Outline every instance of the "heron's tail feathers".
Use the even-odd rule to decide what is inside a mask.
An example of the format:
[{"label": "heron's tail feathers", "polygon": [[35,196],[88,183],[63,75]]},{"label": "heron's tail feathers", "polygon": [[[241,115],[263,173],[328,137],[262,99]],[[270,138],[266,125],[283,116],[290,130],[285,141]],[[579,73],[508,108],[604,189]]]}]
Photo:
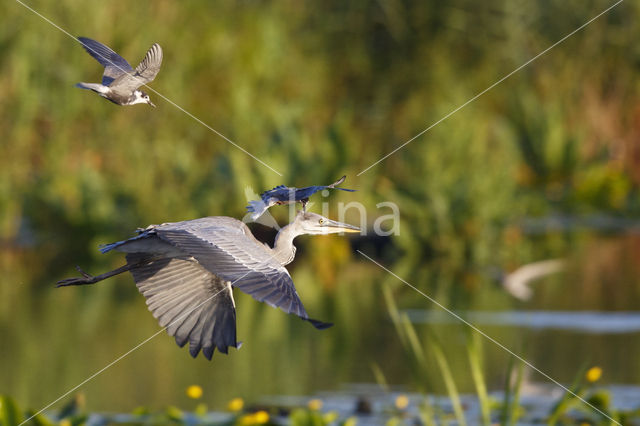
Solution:
[{"label": "heron's tail feathers", "polygon": [[149,240],[154,235],[155,231],[151,226],[149,228],[138,231],[138,235],[129,239],[107,244],[100,245],[99,249],[103,254],[123,246],[128,245],[119,250],[121,251],[128,252],[147,252],[151,251],[150,249],[155,247],[157,252],[159,250],[157,244],[154,245],[155,241],[151,242],[144,246],[144,242]]},{"label": "heron's tail feathers", "polygon": [[124,241],[120,241],[108,244],[104,244],[99,246],[99,251],[100,249],[101,253],[106,253],[120,246],[126,242],[128,241],[126,240]]}]

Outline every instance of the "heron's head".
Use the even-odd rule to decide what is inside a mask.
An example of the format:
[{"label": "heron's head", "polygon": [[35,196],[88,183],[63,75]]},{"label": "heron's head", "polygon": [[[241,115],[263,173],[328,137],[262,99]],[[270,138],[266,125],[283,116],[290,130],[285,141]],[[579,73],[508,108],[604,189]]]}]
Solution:
[{"label": "heron's head", "polygon": [[156,106],[152,102],[150,99],[149,95],[145,92],[141,90],[136,90],[134,93],[135,98],[133,102],[134,104],[139,103],[145,103],[155,108]]},{"label": "heron's head", "polygon": [[296,217],[295,223],[299,229],[300,234],[320,235],[336,233],[360,233],[360,228],[347,224],[335,221],[311,212],[299,211]]}]

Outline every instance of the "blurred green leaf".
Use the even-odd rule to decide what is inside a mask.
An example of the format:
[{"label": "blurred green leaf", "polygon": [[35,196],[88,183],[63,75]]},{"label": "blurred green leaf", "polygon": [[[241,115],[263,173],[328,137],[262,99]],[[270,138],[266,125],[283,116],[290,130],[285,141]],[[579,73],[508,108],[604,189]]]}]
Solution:
[{"label": "blurred green leaf", "polygon": [[22,413],[20,409],[12,398],[6,395],[0,395],[0,423],[4,426],[16,426],[23,421],[23,417]]}]

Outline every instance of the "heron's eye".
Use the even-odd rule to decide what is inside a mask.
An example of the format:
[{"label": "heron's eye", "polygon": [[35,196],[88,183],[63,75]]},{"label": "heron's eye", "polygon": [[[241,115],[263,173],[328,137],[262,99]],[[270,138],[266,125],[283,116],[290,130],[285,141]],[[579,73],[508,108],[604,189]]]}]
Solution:
[{"label": "heron's eye", "polygon": [[325,222],[324,219],[319,219],[318,223],[321,224],[323,224]]}]

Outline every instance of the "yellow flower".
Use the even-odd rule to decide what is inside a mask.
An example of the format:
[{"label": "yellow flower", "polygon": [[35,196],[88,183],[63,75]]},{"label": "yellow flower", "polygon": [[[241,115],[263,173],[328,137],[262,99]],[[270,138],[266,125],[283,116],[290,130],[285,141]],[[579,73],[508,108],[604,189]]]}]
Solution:
[{"label": "yellow flower", "polygon": [[254,413],[254,419],[256,424],[264,424],[268,422],[269,420],[269,414],[265,411],[261,410]]},{"label": "yellow flower", "polygon": [[242,398],[233,398],[228,404],[228,410],[233,412],[237,412],[241,411],[244,405],[244,402]]},{"label": "yellow flower", "polygon": [[325,423],[328,424],[333,423],[337,420],[339,416],[337,412],[333,411],[327,412],[329,413],[324,414],[322,418]]},{"label": "yellow flower", "polygon": [[323,401],[319,399],[313,399],[309,400],[307,405],[309,409],[313,411],[317,411],[321,410],[323,405]]},{"label": "yellow flower", "polygon": [[62,419],[64,420],[60,421],[59,425],[62,426],[70,426],[72,425],[70,420],[68,419]]},{"label": "yellow flower", "polygon": [[586,373],[586,377],[587,381],[592,383],[597,381],[601,378],[602,374],[602,368],[597,366],[594,366],[589,369]]},{"label": "yellow flower", "polygon": [[404,410],[408,407],[409,403],[409,398],[405,395],[400,395],[396,397],[395,401],[395,405],[398,410]]},{"label": "yellow flower", "polygon": [[198,399],[202,397],[203,391],[201,387],[197,385],[191,385],[186,389],[186,393],[188,397],[194,399]]},{"label": "yellow flower", "polygon": [[269,414],[265,411],[261,410],[254,413],[245,415],[240,418],[240,425],[251,425],[264,424],[269,421]]},{"label": "yellow flower", "polygon": [[353,416],[346,419],[343,424],[345,426],[356,426],[357,424],[357,418],[354,416]]}]

